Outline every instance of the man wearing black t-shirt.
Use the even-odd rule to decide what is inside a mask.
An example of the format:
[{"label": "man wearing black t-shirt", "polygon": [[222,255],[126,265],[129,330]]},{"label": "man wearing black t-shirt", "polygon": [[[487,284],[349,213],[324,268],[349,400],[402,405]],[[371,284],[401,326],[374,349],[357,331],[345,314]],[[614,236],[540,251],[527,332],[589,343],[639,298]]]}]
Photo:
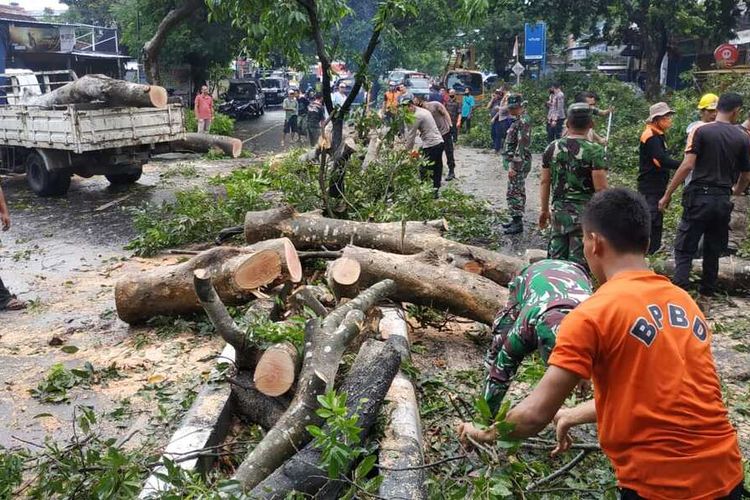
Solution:
[{"label": "man wearing black t-shirt", "polygon": [[684,289],[688,286],[693,257],[697,249],[700,238],[704,236],[703,255],[703,273],[700,294],[710,297],[715,292],[720,256],[727,244],[729,222],[732,209],[731,194],[741,194],[750,183],[750,138],[735,125],[742,105],[742,97],[735,93],[725,93],[720,98],[717,106],[718,114],[715,122],[705,124],[692,134],[692,141],[687,145],[685,158],[672,179],[663,198],[659,201],[659,208],[662,212],[669,204],[672,194],[692,171],[692,180],[683,193],[683,212],[675,242],[675,269],[673,282]]}]

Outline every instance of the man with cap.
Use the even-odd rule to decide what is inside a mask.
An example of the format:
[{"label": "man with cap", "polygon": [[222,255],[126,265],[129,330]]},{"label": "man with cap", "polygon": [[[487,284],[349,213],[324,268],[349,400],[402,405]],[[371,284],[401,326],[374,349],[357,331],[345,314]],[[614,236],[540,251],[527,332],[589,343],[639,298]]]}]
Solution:
[{"label": "man with cap", "polygon": [[347,97],[346,90],[347,92],[347,85],[342,82],[338,86],[337,91],[332,96],[332,102],[334,107],[341,107],[344,103]]},{"label": "man with cap", "polygon": [[450,181],[455,179],[455,167],[454,146],[451,131],[452,120],[450,115],[445,107],[442,103],[435,101],[426,102],[422,96],[414,96],[414,100],[415,104],[420,107],[429,111],[432,115],[435,121],[437,127],[443,139],[443,148],[446,156],[449,172],[446,181]]},{"label": "man with cap", "polygon": [[525,190],[525,181],[531,169],[531,125],[529,117],[525,110],[525,104],[520,94],[513,94],[508,97],[507,104],[509,114],[513,117],[513,121],[508,129],[503,156],[503,166],[508,172],[508,181],[506,197],[506,201],[511,221],[503,225],[505,234],[511,235],[523,232],[523,216],[525,212],[526,195]]},{"label": "man with cap", "polygon": [[455,89],[450,89],[448,92],[448,99],[445,105],[446,109],[451,117],[452,124],[451,131],[452,139],[455,146],[458,139],[458,128],[460,120],[459,120],[461,113],[461,103],[457,97]]},{"label": "man with cap", "polygon": [[698,106],[699,120],[691,122],[686,129],[686,133],[690,134],[695,128],[707,123],[713,122],[716,117],[717,113],[718,95],[711,93],[707,93],[702,96],[699,101]]},{"label": "man with cap", "polygon": [[471,127],[471,121],[473,114],[473,109],[475,105],[475,100],[471,93],[470,88],[465,88],[464,95],[462,101],[461,123],[463,123],[464,131],[468,133]]},{"label": "man with cap", "polygon": [[283,148],[289,133],[292,137],[297,131],[298,101],[295,97],[295,92],[293,89],[289,89],[287,98],[285,98],[282,104],[282,108],[285,113],[285,119],[283,129],[283,135],[281,145]]},{"label": "man with cap", "polygon": [[444,146],[443,138],[431,113],[425,109],[417,106],[411,93],[401,97],[400,103],[408,112],[414,116],[414,120],[407,128],[405,138],[405,145],[407,150],[414,150],[417,132],[419,133],[422,143],[421,153],[428,165],[420,167],[420,178],[424,181],[427,177],[427,169],[431,170],[435,198],[437,198],[442,179],[443,162],[442,158]]},{"label": "man with cap", "polygon": [[671,181],[658,206],[663,211],[668,207],[673,193],[692,171],[692,180],[684,190],[682,199],[683,211],[675,242],[675,267],[673,282],[684,289],[688,287],[692,263],[700,238],[704,236],[703,253],[703,272],[700,290],[703,306],[709,306],[708,299],[715,294],[718,275],[719,259],[727,244],[729,223],[732,209],[731,195],[741,195],[750,183],[750,138],[735,125],[743,103],[742,97],[738,94],[729,92],[721,95],[717,104],[716,121],[704,125],[695,130],[687,146],[685,157]]},{"label": "man with cap", "polygon": [[644,130],[641,135],[639,148],[640,154],[638,181],[638,190],[645,198],[649,207],[651,219],[650,245],[648,251],[649,255],[655,253],[661,247],[663,223],[663,213],[659,211],[658,204],[665,192],[669,180],[670,170],[676,170],[680,165],[680,161],[671,158],[666,146],[665,133],[672,125],[672,118],[674,113],[666,103],[660,102],[650,106],[650,113]]},{"label": "man with cap", "polygon": [[[551,222],[551,235],[548,247],[548,258],[572,261],[586,268],[586,263],[583,251],[583,233],[581,225],[581,217],[585,207],[595,193],[607,188],[606,166],[604,148],[588,138],[593,124],[591,107],[586,103],[575,103],[568,108],[567,115],[568,132],[566,136],[550,143],[543,154],[541,180],[541,210],[538,224],[543,229]],[[551,213],[549,206],[550,193],[552,197],[552,208]]]}]

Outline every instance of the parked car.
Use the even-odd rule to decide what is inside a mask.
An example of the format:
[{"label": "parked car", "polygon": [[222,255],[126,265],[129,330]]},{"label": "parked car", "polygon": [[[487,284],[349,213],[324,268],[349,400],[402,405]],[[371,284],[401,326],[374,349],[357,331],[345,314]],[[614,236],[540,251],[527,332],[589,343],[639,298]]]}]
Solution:
[{"label": "parked car", "polygon": [[260,80],[262,91],[265,96],[266,104],[269,105],[280,105],[287,96],[289,88],[289,84],[287,79],[282,77],[267,77]]},{"label": "parked car", "polygon": [[239,120],[260,116],[264,114],[266,103],[265,95],[263,93],[257,80],[230,80],[228,91],[223,95],[225,102],[219,106],[219,111],[232,117]]},{"label": "parked car", "polygon": [[427,75],[423,73],[415,71],[402,69],[397,69],[390,72],[388,76],[388,85],[397,85],[406,84],[406,81],[411,78],[427,78]]},{"label": "parked car", "polygon": [[465,89],[469,89],[471,94],[479,100],[483,100],[484,92],[483,78],[481,72],[462,69],[449,70],[444,76],[442,83],[448,89],[453,89],[462,94]]},{"label": "parked car", "polygon": [[412,95],[421,97],[426,99],[428,97],[432,83],[430,79],[423,77],[411,77],[406,80],[405,84],[408,90]]},{"label": "parked car", "polygon": [[[335,91],[338,87],[342,83],[346,85],[349,91],[352,89],[355,81],[354,77],[344,77],[336,80],[333,85],[333,91]],[[360,89],[352,104],[354,106],[358,106],[364,104],[366,100],[366,92],[364,88],[360,88]]]}]

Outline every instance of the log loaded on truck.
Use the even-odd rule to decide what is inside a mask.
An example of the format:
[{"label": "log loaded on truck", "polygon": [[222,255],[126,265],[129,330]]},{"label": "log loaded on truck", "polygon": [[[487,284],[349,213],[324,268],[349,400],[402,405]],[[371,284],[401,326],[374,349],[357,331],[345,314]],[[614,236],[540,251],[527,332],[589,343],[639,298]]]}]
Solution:
[{"label": "log loaded on truck", "polygon": [[154,154],[169,152],[173,141],[184,141],[186,137],[184,117],[181,104],[170,104],[164,87],[136,84],[99,75],[89,75],[79,78],[71,71],[51,71],[34,73],[28,70],[9,71],[0,75],[0,84],[5,92],[5,104],[0,105],[0,158],[2,169],[14,172],[26,172],[28,185],[37,194],[43,196],[61,195],[67,193],[73,174],[85,177],[102,174],[113,184],[128,184],[136,182],[141,177],[143,164]]}]

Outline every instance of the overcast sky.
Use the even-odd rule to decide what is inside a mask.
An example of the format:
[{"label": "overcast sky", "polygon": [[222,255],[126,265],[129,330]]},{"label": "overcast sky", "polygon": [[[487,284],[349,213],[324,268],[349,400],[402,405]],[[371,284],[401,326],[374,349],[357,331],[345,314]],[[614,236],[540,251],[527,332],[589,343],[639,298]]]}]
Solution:
[{"label": "overcast sky", "polygon": [[[32,11],[38,11],[42,10],[47,7],[51,7],[52,8],[58,10],[67,8],[67,6],[61,4],[56,0],[15,0],[21,7],[27,10]],[[0,4],[6,5],[10,4],[14,0],[0,0]]]}]

